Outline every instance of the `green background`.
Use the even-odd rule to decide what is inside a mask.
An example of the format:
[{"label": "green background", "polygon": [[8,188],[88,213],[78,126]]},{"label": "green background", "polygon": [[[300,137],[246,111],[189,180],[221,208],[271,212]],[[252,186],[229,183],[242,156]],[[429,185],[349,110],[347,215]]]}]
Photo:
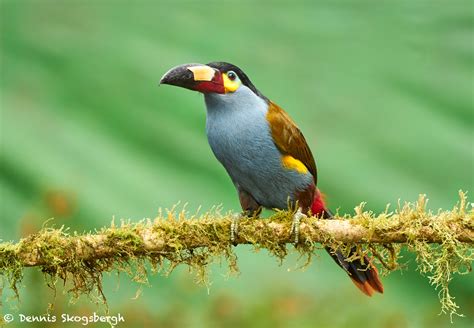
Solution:
[{"label": "green background", "polygon": [[[40,229],[44,221],[53,216],[55,226],[65,225],[82,232],[109,224],[113,216],[135,220],[155,216],[159,208],[169,208],[180,201],[190,210],[221,204],[225,210],[240,210],[232,183],[209,149],[205,134],[205,109],[201,94],[167,86],[158,87],[159,78],[171,67],[188,62],[228,61],[241,67],[265,95],[287,110],[299,125],[315,155],[319,171],[319,186],[327,195],[330,207],[349,214],[360,201],[368,202],[367,207],[377,211],[400,200],[415,200],[421,192],[428,194],[430,209],[451,208],[458,199],[458,189],[474,192],[473,115],[474,18],[473,1],[351,1],[341,2],[165,1],[0,1],[1,37],[1,69],[0,240],[16,240]],[[139,299],[133,300],[137,285],[122,275],[118,289],[115,275],[106,279],[105,291],[112,315],[120,311],[130,327],[449,327],[449,316],[438,316],[440,309],[436,291],[415,270],[414,257],[405,256],[409,271],[397,272],[383,279],[386,292],[367,299],[323,251],[306,271],[297,270],[298,262],[294,255],[281,264],[264,252],[254,253],[248,247],[237,247],[241,276],[228,278],[226,266],[213,266],[211,289],[194,284],[194,276],[181,267],[169,277],[153,276]],[[36,269],[28,269],[21,293],[21,303],[7,301],[8,291],[4,293],[4,313],[41,314],[54,296]],[[456,318],[454,327],[469,327],[474,317],[474,283],[471,275],[453,278],[452,291],[467,318]],[[100,309],[85,299],[68,306],[68,297],[58,293],[54,313],[89,314]],[[7,326],[36,326],[16,323]]]}]

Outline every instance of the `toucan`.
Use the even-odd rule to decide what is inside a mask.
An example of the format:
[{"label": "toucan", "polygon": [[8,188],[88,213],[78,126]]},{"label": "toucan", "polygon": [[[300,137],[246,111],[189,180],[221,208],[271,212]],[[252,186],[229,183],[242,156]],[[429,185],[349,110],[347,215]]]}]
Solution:
[{"label": "toucan", "polygon": [[[160,79],[160,84],[167,84],[197,91],[203,94],[207,110],[206,127],[207,138],[214,155],[224,167],[236,188],[242,209],[242,215],[258,217],[262,209],[287,209],[293,206],[298,206],[291,229],[297,243],[299,220],[304,215],[316,215],[326,219],[333,219],[333,214],[326,206],[321,192],[317,187],[317,169],[313,155],[301,131],[285,111],[258,90],[243,71],[235,65],[225,62],[212,62],[208,64],[184,64],[171,69]],[[364,294],[371,296],[375,292],[383,293],[383,287],[376,268],[367,257],[350,261],[346,259],[355,253],[355,249],[346,257],[340,251],[326,248],[330,255],[340,267],[344,269],[354,283]],[[233,224],[231,234],[233,240],[238,230],[237,224]]]}]

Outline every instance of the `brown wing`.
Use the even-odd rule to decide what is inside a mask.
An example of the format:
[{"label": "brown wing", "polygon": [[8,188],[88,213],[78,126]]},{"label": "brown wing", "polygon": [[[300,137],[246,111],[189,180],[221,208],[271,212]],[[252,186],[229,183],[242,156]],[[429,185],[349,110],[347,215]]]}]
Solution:
[{"label": "brown wing", "polygon": [[269,102],[269,107],[267,115],[267,119],[269,122],[273,139],[275,144],[284,155],[289,155],[302,162],[313,176],[316,184],[317,180],[317,173],[315,161],[312,154],[302,133],[293,121],[284,110],[277,105],[270,101]]}]

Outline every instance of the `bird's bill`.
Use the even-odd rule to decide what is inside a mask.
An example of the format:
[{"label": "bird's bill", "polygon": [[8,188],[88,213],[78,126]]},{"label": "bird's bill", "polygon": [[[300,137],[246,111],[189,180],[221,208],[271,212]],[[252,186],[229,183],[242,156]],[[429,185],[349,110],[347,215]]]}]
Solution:
[{"label": "bird's bill", "polygon": [[160,84],[167,84],[181,87],[192,90],[198,91],[204,93],[225,93],[224,81],[221,73],[217,70],[209,66],[201,64],[184,64],[171,69],[160,79]]}]

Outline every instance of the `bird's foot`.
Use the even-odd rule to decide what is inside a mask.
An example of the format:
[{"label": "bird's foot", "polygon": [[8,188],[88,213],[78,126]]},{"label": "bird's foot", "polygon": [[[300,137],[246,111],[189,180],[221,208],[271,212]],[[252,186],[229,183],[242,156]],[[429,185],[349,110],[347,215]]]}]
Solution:
[{"label": "bird's foot", "polygon": [[294,241],[295,247],[299,242],[299,236],[300,222],[302,218],[306,218],[307,217],[306,215],[302,213],[301,208],[299,208],[295,214],[294,213],[291,229],[291,235],[295,236],[294,237]]},{"label": "bird's foot", "polygon": [[238,213],[232,215],[232,219],[230,229],[230,238],[231,242],[235,247],[236,245],[236,239],[238,236],[238,224],[242,217],[242,214]]}]

